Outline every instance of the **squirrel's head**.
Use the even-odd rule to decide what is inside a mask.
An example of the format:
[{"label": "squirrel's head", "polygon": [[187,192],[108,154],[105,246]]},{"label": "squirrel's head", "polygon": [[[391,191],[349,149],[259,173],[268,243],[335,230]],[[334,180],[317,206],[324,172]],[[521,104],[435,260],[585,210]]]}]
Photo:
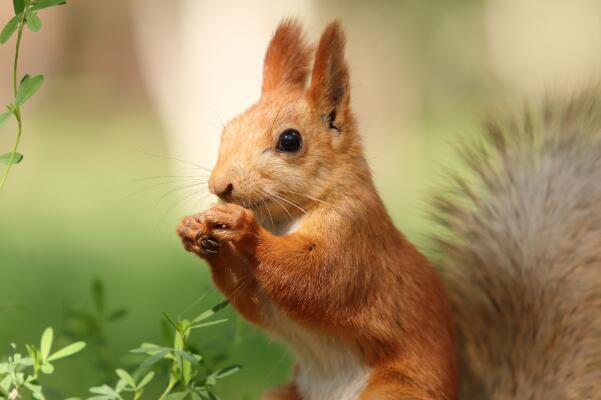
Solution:
[{"label": "squirrel's head", "polygon": [[339,171],[360,152],[352,114],[349,107],[350,95],[348,67],[344,58],[345,39],[339,21],[331,22],[323,33],[316,51],[310,85],[306,87],[312,50],[306,43],[300,25],[292,18],[280,23],[268,47],[264,63],[262,93],[260,100],[227,124],[222,134],[218,161],[210,177],[209,190],[225,201],[236,203],[255,210],[266,218],[281,219],[305,209],[320,201],[325,192],[336,185],[334,171]]}]

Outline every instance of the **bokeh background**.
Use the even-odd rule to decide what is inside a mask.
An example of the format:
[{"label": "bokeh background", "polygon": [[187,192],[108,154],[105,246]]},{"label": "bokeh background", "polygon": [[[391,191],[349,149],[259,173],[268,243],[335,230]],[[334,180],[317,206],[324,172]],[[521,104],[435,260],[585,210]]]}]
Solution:
[{"label": "bokeh background", "polygon": [[[45,326],[54,326],[61,342],[78,335],[94,344],[83,354],[62,364],[49,384],[56,398],[86,395],[87,387],[108,381],[113,368],[128,364],[127,351],[143,341],[161,342],[161,312],[190,317],[220,300],[202,262],[183,251],[173,230],[180,217],[206,207],[206,188],[192,185],[200,170],[192,164],[213,167],[221,125],[256,100],[260,92],[262,57],[271,34],[281,17],[296,15],[306,24],[308,37],[316,41],[325,22],[339,16],[347,29],[353,101],[377,185],[398,227],[421,246],[430,228],[425,211],[428,190],[445,183],[439,174],[458,164],[452,148],[461,138],[477,135],[480,120],[491,113],[518,111],[524,102],[537,102],[546,92],[561,97],[598,79],[601,68],[601,2],[594,0],[328,1],[72,0],[66,5],[39,13],[45,25],[39,34],[25,33],[21,73],[44,73],[47,79],[39,94],[24,108],[23,163],[14,168],[5,191],[0,194],[0,354],[8,354],[8,343],[36,342]],[[197,333],[195,342],[217,365],[234,362],[244,365],[243,371],[223,382],[218,391],[226,399],[255,399],[264,389],[288,380],[292,360],[286,350],[229,312],[229,324]],[[77,315],[94,310],[90,287],[95,280],[103,282],[108,311],[125,308],[128,316],[113,322],[104,322],[89,332]],[[10,103],[10,74],[15,38],[0,48],[0,103]],[[12,122],[0,130],[0,152],[8,151],[15,137]],[[10,0],[0,0],[0,21],[4,24],[13,14]]]}]

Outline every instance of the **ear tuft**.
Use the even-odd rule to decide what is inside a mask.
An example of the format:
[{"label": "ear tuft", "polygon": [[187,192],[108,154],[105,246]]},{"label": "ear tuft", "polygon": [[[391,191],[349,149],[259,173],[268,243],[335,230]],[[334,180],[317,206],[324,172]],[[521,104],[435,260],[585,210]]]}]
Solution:
[{"label": "ear tuft", "polygon": [[295,18],[285,18],[278,26],[269,44],[265,57],[264,63],[262,92],[265,93],[282,86],[286,86],[304,89],[308,73],[311,49],[306,43],[301,25]]},{"label": "ear tuft", "polygon": [[340,21],[336,19],[326,27],[321,37],[315,58],[311,84],[308,95],[313,107],[319,112],[323,119],[328,121],[330,127],[339,130],[334,124],[340,119],[344,119],[350,98],[350,91],[348,65],[345,60],[345,36]]}]

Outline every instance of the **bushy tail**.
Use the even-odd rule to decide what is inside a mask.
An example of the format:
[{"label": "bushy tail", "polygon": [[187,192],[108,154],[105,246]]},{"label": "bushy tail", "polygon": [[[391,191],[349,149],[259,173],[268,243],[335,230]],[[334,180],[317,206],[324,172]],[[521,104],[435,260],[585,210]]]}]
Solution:
[{"label": "bushy tail", "polygon": [[505,124],[493,123],[488,125],[485,143],[464,152],[471,177],[454,178],[456,188],[436,198],[436,218],[446,232],[436,236],[440,271],[450,293],[459,333],[463,368],[463,399],[601,399],[601,91],[592,91],[560,104],[549,102],[537,113],[528,113],[522,118]]}]

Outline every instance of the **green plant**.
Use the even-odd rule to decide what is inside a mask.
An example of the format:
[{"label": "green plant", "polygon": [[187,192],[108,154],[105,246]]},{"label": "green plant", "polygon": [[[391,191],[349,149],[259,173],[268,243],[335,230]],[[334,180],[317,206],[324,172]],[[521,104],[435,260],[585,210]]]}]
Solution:
[{"label": "green plant", "polygon": [[201,328],[226,322],[226,319],[206,321],[228,305],[228,301],[220,303],[191,320],[179,318],[175,319],[164,312],[165,320],[170,324],[174,331],[173,346],[166,347],[151,343],[144,343],[138,348],[130,352],[147,356],[132,375],[120,368],[115,371],[119,379],[114,387],[104,385],[91,388],[90,392],[95,395],[87,400],[125,400],[124,394],[134,400],[140,399],[146,386],[154,378],[155,373],[151,371],[142,376],[149,368],[162,361],[168,365],[168,372],[162,393],[158,400],[215,400],[219,397],[212,391],[218,380],[225,378],[241,369],[240,365],[232,365],[216,370],[207,365],[203,356],[191,347],[189,342],[192,331]]},{"label": "green plant", "polygon": [[42,74],[31,76],[27,74],[22,77],[18,84],[18,69],[20,50],[24,27],[28,27],[31,32],[39,32],[42,27],[42,22],[37,14],[39,10],[59,5],[65,4],[65,0],[13,0],[14,15],[8,22],[0,33],[0,44],[5,44],[17,31],[17,36],[12,74],[12,81],[14,101],[6,106],[7,111],[0,114],[0,128],[13,116],[17,124],[17,132],[15,141],[11,151],[7,153],[0,154],[0,163],[7,164],[0,178],[0,191],[3,189],[12,166],[22,161],[23,155],[17,151],[23,130],[23,124],[21,108],[25,103],[42,85],[44,78]]},{"label": "green plant", "polygon": [[74,340],[83,340],[88,344],[88,348],[87,352],[93,354],[94,364],[100,371],[106,374],[106,377],[111,376],[116,364],[109,350],[106,337],[106,331],[109,325],[118,321],[127,316],[128,312],[125,308],[107,309],[106,292],[104,283],[98,279],[93,279],[90,288],[90,292],[92,307],[81,307],[76,308],[70,307],[66,310],[65,317],[65,324],[63,332],[66,336]]},{"label": "green plant", "polygon": [[89,392],[96,394],[96,396],[91,397],[87,400],[123,400],[122,393],[129,392],[131,393],[131,397],[135,400],[141,399],[145,388],[154,377],[155,373],[152,371],[148,372],[142,379],[137,382],[128,372],[122,369],[117,369],[115,372],[120,379],[119,379],[115,388],[105,385],[91,388]]},{"label": "green plant", "polygon": [[25,345],[29,356],[25,357],[20,353],[17,353],[15,344],[11,344],[13,354],[9,356],[6,362],[0,363],[0,399],[14,400],[22,396],[23,391],[29,391],[34,399],[42,400],[46,399],[43,393],[43,387],[39,380],[41,374],[48,375],[54,373],[54,367],[53,362],[80,352],[85,346],[85,342],[75,342],[53,353],[51,351],[54,336],[52,328],[47,328],[42,335],[39,349],[32,345]]}]

